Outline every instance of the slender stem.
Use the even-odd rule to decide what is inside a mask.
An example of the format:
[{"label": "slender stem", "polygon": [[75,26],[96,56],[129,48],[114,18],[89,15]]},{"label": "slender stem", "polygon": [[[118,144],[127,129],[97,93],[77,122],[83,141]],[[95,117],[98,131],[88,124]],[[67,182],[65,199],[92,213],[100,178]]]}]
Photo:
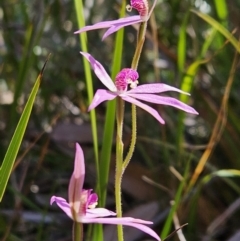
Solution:
[{"label": "slender stem", "polygon": [[[132,157],[135,147],[137,135],[137,121],[136,110],[136,106],[132,104],[132,136],[130,145],[128,153],[123,163],[123,170],[125,170],[125,169],[129,163]],[[143,22],[140,26],[138,34],[137,46],[135,52],[132,62],[131,68],[137,70],[138,64],[142,50],[145,39],[146,30],[147,26],[147,22]]]},{"label": "slender stem", "polygon": [[[121,185],[123,170],[123,145],[122,138],[123,128],[124,108],[124,102],[121,98],[117,98],[116,115],[117,128],[116,145],[116,163],[115,184],[115,195],[116,207],[117,217],[122,217],[122,212],[121,193]],[[122,241],[124,240],[123,235],[123,230],[122,225],[118,225],[117,227],[118,233],[118,241]]]},{"label": "slender stem", "polygon": [[83,239],[83,227],[82,223],[74,222],[73,223],[73,236],[72,234],[73,241],[82,241]]},{"label": "slender stem", "polygon": [[128,153],[123,163],[123,170],[125,170],[131,159],[134,151],[137,137],[137,121],[136,110],[136,106],[132,104],[132,134],[131,141]]},{"label": "slender stem", "polygon": [[[124,108],[124,102],[121,98],[117,98],[116,117],[117,126],[116,147],[116,162],[115,185],[115,195],[116,207],[117,217],[122,217],[122,213],[121,190],[121,186],[122,176],[126,167],[129,163],[131,159],[133,152],[135,148],[136,138],[136,125],[137,121],[136,114],[136,106],[132,104],[132,137],[129,151],[123,163],[123,147],[122,136],[123,130]],[[137,69],[145,38],[147,23],[146,21],[140,25],[138,36],[137,45],[133,59],[131,68],[136,70]],[[123,234],[123,230],[122,225],[117,225],[118,235],[118,241],[124,241]]]},{"label": "slender stem", "polygon": [[137,45],[132,62],[132,64],[131,68],[136,70],[137,69],[142,50],[145,39],[147,24],[147,22],[144,22],[140,24],[138,35],[137,41]]}]

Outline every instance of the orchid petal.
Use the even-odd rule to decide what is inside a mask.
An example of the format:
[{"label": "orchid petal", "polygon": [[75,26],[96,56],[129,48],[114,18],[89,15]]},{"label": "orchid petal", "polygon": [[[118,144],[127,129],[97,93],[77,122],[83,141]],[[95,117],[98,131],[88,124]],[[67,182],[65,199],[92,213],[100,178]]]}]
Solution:
[{"label": "orchid petal", "polygon": [[88,209],[86,210],[86,214],[85,218],[92,218],[103,217],[112,216],[116,216],[116,213],[104,208],[95,208],[93,209]]},{"label": "orchid petal", "polygon": [[154,117],[162,124],[165,124],[165,122],[161,117],[157,111],[151,107],[129,96],[120,95],[121,98],[126,101],[136,105],[148,112]]},{"label": "orchid petal", "polygon": [[117,19],[118,20],[103,21],[92,25],[86,26],[77,31],[74,32],[74,34],[80,34],[80,33],[92,30],[107,28],[109,28],[105,33],[102,38],[103,39],[104,39],[111,34],[126,26],[132,25],[143,21],[139,15],[131,16],[123,18]]},{"label": "orchid petal", "polygon": [[[111,25],[109,26],[124,26],[122,27],[126,26],[136,23],[138,23],[140,20],[140,22],[142,21],[140,15],[133,15],[135,16],[130,16],[122,18],[115,20],[109,21],[105,21],[107,22]],[[101,22],[99,24],[103,23],[105,22]]]},{"label": "orchid petal", "polygon": [[97,106],[104,101],[109,100],[114,100],[112,99],[116,98],[117,94],[107,91],[109,90],[100,89],[98,90],[97,90],[91,103],[88,109],[88,111],[89,111],[93,109]]},{"label": "orchid petal", "polygon": [[80,203],[82,191],[84,179],[85,177],[85,168],[84,157],[83,152],[79,144],[76,143],[76,149],[74,165],[74,170],[72,175],[70,179],[68,191],[68,197],[70,205],[71,206],[72,206],[74,211],[77,213],[81,210],[81,201]]},{"label": "orchid petal", "polygon": [[[99,208],[95,209],[88,209],[87,212],[86,216],[79,216],[81,215],[76,216],[76,217],[75,221],[83,223],[91,223],[112,224],[117,225],[119,224],[134,227],[146,233],[147,233],[158,240],[160,240],[160,239],[156,233],[150,228],[144,225],[145,224],[152,224],[152,222],[139,219],[129,218],[131,217],[115,218],[100,218],[105,216],[106,215],[110,216],[111,215],[116,215],[115,213],[103,208]],[[60,197],[53,196],[51,199],[51,205],[54,201],[71,219],[73,219],[71,210],[70,206],[66,201],[66,200]]]},{"label": "orchid petal", "polygon": [[[114,216],[117,214],[113,212],[104,208],[86,209],[87,204],[94,204],[98,199],[95,193],[91,194],[92,190],[91,189],[85,190],[83,189],[83,185],[85,174],[85,168],[83,152],[79,144],[76,144],[76,152],[75,156],[74,169],[69,185],[69,203],[63,198],[55,196],[52,196],[50,202],[51,206],[55,202],[67,215],[76,222],[85,223],[91,223],[114,224],[120,224],[137,228],[150,235],[160,241],[160,239],[155,232],[144,224],[152,224],[152,222],[139,219],[135,219],[130,217],[120,218],[105,218],[108,216]],[[114,98],[117,97],[115,93]]]},{"label": "orchid petal", "polygon": [[74,34],[79,34],[83,32],[87,32],[87,31],[100,29],[104,28],[108,28],[111,27],[111,24],[106,23],[102,22],[94,24],[93,25],[85,26],[82,28],[74,32]]},{"label": "orchid petal", "polygon": [[84,52],[80,52],[90,63],[92,67],[92,68],[96,75],[99,79],[109,90],[114,92],[115,91],[117,90],[116,87],[113,82],[109,75],[107,73],[103,66],[95,59],[88,53]]},{"label": "orchid petal", "polygon": [[145,84],[138,86],[137,87],[132,89],[126,92],[129,93],[148,93],[160,93],[168,91],[173,91],[181,93],[188,95],[190,95],[190,94],[179,89],[166,84],[160,83],[156,83],[152,84]]},{"label": "orchid petal", "polygon": [[70,206],[69,204],[64,198],[60,197],[52,196],[50,202],[51,206],[55,201],[56,203],[67,215],[69,217],[72,219],[73,219],[73,218]]},{"label": "orchid petal", "polygon": [[[140,19],[140,15],[136,16],[137,15],[133,16],[122,18],[115,20],[104,21],[96,23],[92,25],[85,26],[79,30],[75,31],[74,34],[77,34],[88,31],[93,30],[107,28],[109,28],[115,25],[123,24],[124,27],[125,25],[124,24],[130,25],[132,21],[133,22],[134,22]],[[129,24],[127,24],[128,22]]]},{"label": "orchid petal", "polygon": [[84,219],[84,223],[93,223],[110,224],[121,225],[130,226],[138,229],[148,234],[153,237],[157,240],[160,241],[160,239],[158,235],[150,228],[149,227],[144,225],[145,224],[152,224],[152,222],[150,222],[138,219],[137,219],[125,217],[121,218],[104,218],[88,219]]},{"label": "orchid petal", "polygon": [[93,193],[89,195],[88,201],[87,205],[90,206],[97,203],[98,199],[98,195],[95,193]]},{"label": "orchid petal", "polygon": [[114,21],[104,21],[91,25],[85,26],[78,30],[73,33],[76,34],[80,34],[80,33],[92,30],[100,29],[104,28],[108,28],[112,26],[116,20],[112,20]]},{"label": "orchid petal", "polygon": [[[102,39],[103,40],[110,35],[115,32],[124,27],[138,23],[142,22],[143,21],[139,15],[137,16],[133,16],[125,18],[122,18],[122,21],[119,21],[119,23],[116,23],[107,30],[103,36]],[[119,20],[121,20],[120,18]]]},{"label": "orchid petal", "polygon": [[176,108],[180,109],[186,112],[193,114],[198,114],[198,113],[195,109],[184,103],[180,101],[175,98],[170,97],[160,96],[152,94],[130,94],[129,96],[145,101],[153,103],[158,104],[166,105],[175,107]]},{"label": "orchid petal", "polygon": [[84,223],[88,223],[93,221],[94,219],[94,223],[96,222],[100,223],[111,224],[120,224],[124,225],[128,223],[135,223],[148,225],[153,223],[152,221],[148,221],[140,219],[138,219],[130,217],[117,217],[111,218],[113,217],[105,218],[90,218],[84,217]]}]

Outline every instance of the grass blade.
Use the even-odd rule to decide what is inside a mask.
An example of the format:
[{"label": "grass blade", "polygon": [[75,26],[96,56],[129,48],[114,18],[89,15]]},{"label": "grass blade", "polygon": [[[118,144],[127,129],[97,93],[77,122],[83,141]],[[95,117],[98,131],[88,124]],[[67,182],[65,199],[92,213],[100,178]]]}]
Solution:
[{"label": "grass blade", "polygon": [[208,15],[202,13],[194,10],[190,10],[194,13],[211,25],[212,27],[216,29],[224,36],[225,36],[238,52],[240,53],[240,49],[239,42],[223,25],[222,27],[222,24],[218,22],[214,19]]},{"label": "grass blade", "polygon": [[[96,113],[93,109],[90,113],[91,124],[93,140],[94,147],[94,151],[96,163],[96,171],[98,176],[97,178],[99,181],[99,166],[98,147],[97,126]],[[90,66],[87,60],[83,56],[84,71],[86,79],[87,90],[89,103],[92,101],[93,97],[93,88],[91,70]],[[75,7],[78,25],[79,29],[85,26],[85,22],[83,10],[83,5],[82,0],[75,0],[74,3],[75,3]],[[84,32],[79,35],[80,43],[80,47],[81,45],[82,49],[84,52],[88,52],[87,43],[87,34]],[[99,182],[100,181],[96,182],[99,183]],[[100,192],[99,195],[101,195]]]},{"label": "grass blade", "polygon": [[180,184],[177,191],[175,196],[174,203],[170,211],[166,221],[162,230],[161,236],[160,234],[162,240],[164,240],[168,235],[172,226],[173,217],[181,201],[182,194],[186,183],[188,172],[189,174],[190,161],[188,161],[188,162],[185,169],[183,179]]},{"label": "grass blade", "polygon": [[24,134],[29,120],[32,109],[40,84],[44,69],[46,65],[47,61],[46,61],[37,79],[31,92],[27,102],[20,119],[12,138],[0,169],[0,201],[2,200],[6,187],[8,181],[13,167],[14,162],[18,153],[23,137]]},{"label": "grass blade", "polygon": [[178,65],[178,69],[181,75],[184,71],[186,58],[186,52],[187,54],[186,47],[186,40],[187,30],[189,15],[189,13],[187,13],[184,18],[183,23],[181,25],[179,34],[178,45],[178,62],[177,60]]},{"label": "grass blade", "polygon": [[225,21],[227,18],[228,14],[227,5],[225,0],[214,0],[214,2],[217,14],[220,20]]},{"label": "grass blade", "polygon": [[[100,185],[100,176],[101,174],[99,170],[99,163],[98,146],[97,125],[96,113],[94,109],[90,113],[91,126],[92,132],[93,141],[94,149],[95,159],[97,178],[97,192],[99,196],[99,200],[103,199],[102,198],[102,195]],[[88,96],[88,101],[90,104],[93,98],[93,84],[90,65],[86,59],[86,58],[82,57],[84,66],[84,71],[86,79],[86,83]],[[79,29],[85,26],[85,22],[83,8],[83,4],[82,0],[74,0],[75,7],[78,25]],[[99,240],[99,241],[103,240],[103,232],[102,225],[98,224],[100,225],[94,225],[93,228],[93,240]],[[87,41],[87,35],[84,31],[83,33],[79,34],[80,45],[82,49],[84,52],[88,52]],[[100,201],[99,204],[101,205]]]},{"label": "grass blade", "polygon": [[[102,197],[101,204],[105,206],[106,197],[106,193],[107,189],[106,188],[108,181],[110,164],[112,147],[111,142],[112,144],[113,138],[115,119],[115,111],[116,101],[114,100],[115,101],[108,102],[106,115],[105,122],[103,140],[103,144],[101,152],[101,159],[100,157],[101,163],[100,169],[101,177],[101,182],[100,186],[101,186]],[[111,78],[113,79],[120,70],[121,66],[121,63],[123,46],[124,28],[122,28],[117,32],[114,50],[114,54],[112,67],[112,71]],[[122,1],[122,6],[121,10],[120,15],[119,17],[123,17],[125,14],[126,5],[126,1]]]},{"label": "grass blade", "polygon": [[200,159],[196,168],[193,174],[189,185],[189,189],[193,187],[193,186],[196,182],[204,168],[206,163],[214,150],[215,145],[218,143],[223,132],[227,121],[227,109],[230,92],[231,89],[233,84],[234,78],[236,72],[238,61],[238,55],[236,51],[235,55],[229,75],[229,77],[226,85],[224,94],[222,100],[221,106],[219,112],[217,116],[217,119],[214,125],[211,135],[210,139],[204,152]]}]

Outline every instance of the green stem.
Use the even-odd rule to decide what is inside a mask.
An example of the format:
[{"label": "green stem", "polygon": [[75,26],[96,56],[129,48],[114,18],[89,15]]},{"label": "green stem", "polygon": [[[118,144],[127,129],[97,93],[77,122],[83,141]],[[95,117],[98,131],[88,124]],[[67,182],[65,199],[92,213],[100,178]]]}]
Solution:
[{"label": "green stem", "polygon": [[73,241],[82,241],[83,239],[83,227],[82,223],[74,222],[73,225],[73,236],[72,234]]},{"label": "green stem", "polygon": [[[125,169],[129,163],[132,157],[135,147],[137,135],[137,125],[136,106],[134,105],[132,105],[132,136],[129,150],[127,155],[123,163],[123,170],[125,170]],[[137,45],[132,62],[131,68],[137,70],[138,64],[142,50],[145,39],[146,30],[147,26],[147,22],[143,22],[140,26],[138,34]]]},{"label": "green stem", "polygon": [[[116,149],[116,163],[115,186],[115,195],[116,207],[117,217],[122,217],[122,213],[121,190],[121,186],[122,176],[126,167],[129,163],[133,154],[135,148],[137,128],[136,107],[135,105],[132,105],[132,137],[130,147],[128,153],[123,163],[123,147],[122,136],[123,130],[124,108],[124,102],[121,98],[117,98],[116,117],[117,126]],[[145,38],[147,23],[146,21],[140,25],[140,28],[138,34],[137,46],[135,52],[133,59],[131,68],[136,70],[137,69]],[[123,230],[122,225],[117,225],[118,235],[118,241],[124,241],[123,234]]]},{"label": "green stem", "polygon": [[132,134],[131,141],[128,153],[123,163],[123,170],[125,170],[131,159],[134,151],[137,137],[137,121],[136,110],[136,106],[132,104]]},{"label": "green stem", "polygon": [[137,70],[138,65],[142,50],[145,39],[147,24],[147,22],[144,22],[140,24],[138,35],[137,41],[137,45],[132,62],[131,68]]},{"label": "green stem", "polygon": [[[123,145],[122,138],[123,128],[124,108],[124,102],[121,98],[117,98],[116,115],[117,128],[116,145],[116,164],[115,185],[115,193],[116,207],[117,217],[122,217],[122,212],[121,193],[121,185],[123,170]],[[122,225],[118,225],[117,227],[118,233],[118,241],[123,241],[123,230]]]}]

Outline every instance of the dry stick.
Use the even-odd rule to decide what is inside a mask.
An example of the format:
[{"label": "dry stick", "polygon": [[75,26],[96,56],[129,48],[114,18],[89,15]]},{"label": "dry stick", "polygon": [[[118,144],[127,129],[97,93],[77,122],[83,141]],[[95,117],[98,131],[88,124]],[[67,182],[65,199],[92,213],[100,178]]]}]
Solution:
[{"label": "dry stick", "polygon": [[189,184],[188,189],[189,190],[193,187],[202,171],[203,171],[204,167],[210,156],[213,152],[214,148],[219,140],[222,134],[227,121],[227,104],[229,97],[230,92],[234,78],[234,75],[237,67],[238,61],[238,56],[239,58],[237,51],[236,51],[233,62],[230,72],[226,87],[224,93],[224,94],[219,112],[213,130],[212,134],[206,149],[203,154],[197,166],[191,179]]},{"label": "dry stick", "polygon": [[226,210],[213,220],[213,221],[209,226],[207,229],[207,233],[210,234],[211,234],[217,231],[217,227],[219,230],[223,224],[227,222],[230,217],[236,213],[236,212],[240,207],[240,198],[239,198],[235,200]]},{"label": "dry stick", "polygon": [[188,223],[186,223],[182,225],[177,229],[175,230],[169,235],[164,239],[161,241],[164,241],[170,238],[174,235],[175,235],[176,231],[177,232],[184,227],[188,225]]},{"label": "dry stick", "polygon": [[182,231],[182,227],[180,225],[178,217],[176,213],[173,215],[173,217],[174,225],[176,230],[179,230],[176,232],[180,241],[186,241],[186,239]]}]

